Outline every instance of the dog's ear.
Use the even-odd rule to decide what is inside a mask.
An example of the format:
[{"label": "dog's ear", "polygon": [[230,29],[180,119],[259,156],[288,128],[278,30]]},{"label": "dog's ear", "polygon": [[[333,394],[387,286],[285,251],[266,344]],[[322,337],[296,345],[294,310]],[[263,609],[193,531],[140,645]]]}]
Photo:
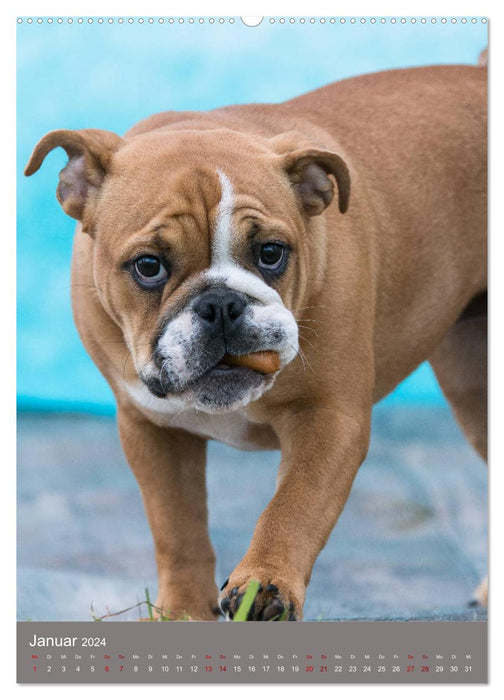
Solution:
[{"label": "dog's ear", "polygon": [[96,197],[109,167],[112,156],[122,143],[122,139],[112,132],[97,129],[75,130],[56,130],[45,135],[36,146],[25,169],[25,175],[30,176],[39,169],[48,153],[56,147],[61,147],[66,151],[69,161],[60,173],[60,178],[57,190],[57,197],[62,207],[67,214],[76,219],[84,222],[86,206],[90,205]]},{"label": "dog's ear", "polygon": [[349,207],[350,191],[350,175],[348,167],[342,157],[334,152],[310,147],[291,152],[283,156],[283,168],[288,175],[305,213],[309,216],[316,216],[322,213],[331,202],[334,195],[334,185],[329,175],[334,176],[338,189],[338,203],[340,212],[345,213]]},{"label": "dog's ear", "polygon": [[295,130],[279,134],[270,140],[270,146],[280,161],[280,166],[288,176],[295,191],[302,209],[308,216],[320,215],[331,202],[334,196],[334,184],[329,175],[335,178],[338,189],[338,202],[341,213],[345,213],[348,209],[350,196],[350,172],[345,160],[337,153],[319,146],[309,140],[301,133]]}]

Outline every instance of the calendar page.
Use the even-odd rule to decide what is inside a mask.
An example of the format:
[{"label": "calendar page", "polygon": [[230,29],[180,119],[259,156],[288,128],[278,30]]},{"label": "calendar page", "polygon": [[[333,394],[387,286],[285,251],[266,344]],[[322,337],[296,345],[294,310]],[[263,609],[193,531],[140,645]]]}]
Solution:
[{"label": "calendar page", "polygon": [[488,18],[479,16],[305,16],[21,16],[17,18],[17,159],[18,401],[17,650],[19,683],[487,683],[487,113]]}]

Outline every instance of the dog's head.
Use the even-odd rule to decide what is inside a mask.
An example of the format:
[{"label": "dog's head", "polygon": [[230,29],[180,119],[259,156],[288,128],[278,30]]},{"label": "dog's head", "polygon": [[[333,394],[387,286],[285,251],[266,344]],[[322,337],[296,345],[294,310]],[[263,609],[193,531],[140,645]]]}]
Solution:
[{"label": "dog's head", "polygon": [[[56,196],[67,214],[80,221],[83,229],[94,241],[94,279],[104,308],[122,330],[139,378],[156,398],[178,398],[182,404],[208,412],[226,411],[246,404],[262,395],[298,351],[298,327],[294,316],[321,272],[323,242],[310,239],[310,221],[329,205],[335,192],[331,174],[337,182],[339,207],[343,213],[349,204],[349,173],[340,155],[311,146],[293,132],[269,140],[225,129],[199,130],[160,129],[124,139],[110,132],[96,130],[49,132],[37,145],[25,170],[28,176],[37,171],[49,151],[62,146],[70,159],[61,174]],[[272,351],[279,361],[272,371],[233,362],[233,358],[253,355],[260,351]]]}]

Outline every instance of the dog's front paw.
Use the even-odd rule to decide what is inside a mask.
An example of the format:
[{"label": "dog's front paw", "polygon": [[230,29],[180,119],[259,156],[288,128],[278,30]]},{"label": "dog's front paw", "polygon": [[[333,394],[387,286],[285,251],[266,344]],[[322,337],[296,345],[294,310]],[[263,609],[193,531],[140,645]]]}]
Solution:
[{"label": "dog's front paw", "polygon": [[259,583],[259,587],[250,607],[246,612],[246,621],[296,621],[302,618],[302,606],[298,596],[293,593],[285,582],[273,576],[251,576],[240,580],[233,576],[226,581],[221,590],[222,591],[219,601],[221,609],[228,619],[233,620],[242,603],[248,587],[255,581]]}]

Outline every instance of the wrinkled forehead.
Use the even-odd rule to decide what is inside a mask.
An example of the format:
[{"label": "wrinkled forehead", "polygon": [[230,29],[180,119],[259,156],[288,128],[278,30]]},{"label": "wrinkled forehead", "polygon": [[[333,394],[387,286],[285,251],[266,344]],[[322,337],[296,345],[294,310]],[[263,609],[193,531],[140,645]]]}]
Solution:
[{"label": "wrinkled forehead", "polygon": [[164,221],[171,218],[181,221],[185,217],[193,220],[202,235],[212,236],[223,199],[227,210],[248,207],[268,215],[282,215],[282,204],[290,195],[288,183],[277,168],[272,154],[264,148],[235,135],[194,132],[194,134],[170,134],[162,138],[142,136],[134,139],[116,154],[99,202],[98,225],[102,230],[125,234],[140,231],[158,218]]},{"label": "wrinkled forehead", "polygon": [[113,173],[103,189],[98,209],[97,220],[99,232],[109,233],[114,236],[126,236],[165,224],[171,221],[175,224],[189,218],[195,221],[202,234],[208,234],[209,217],[216,209],[221,198],[221,187],[216,169],[206,168],[200,165],[184,163],[179,164],[171,163],[168,168],[161,162],[154,160],[147,164],[141,161],[136,167],[127,167]]}]

